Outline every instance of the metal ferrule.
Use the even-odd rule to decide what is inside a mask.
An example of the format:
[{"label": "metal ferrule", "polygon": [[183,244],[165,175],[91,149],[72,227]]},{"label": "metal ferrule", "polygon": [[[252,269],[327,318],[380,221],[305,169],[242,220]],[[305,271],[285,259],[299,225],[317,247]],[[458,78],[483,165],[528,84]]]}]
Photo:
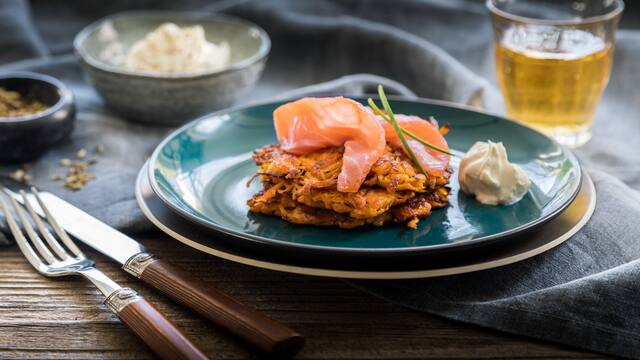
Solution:
[{"label": "metal ferrule", "polygon": [[136,277],[139,278],[147,266],[157,259],[152,255],[144,252],[142,252],[133,256],[126,261],[122,268],[127,272]]},{"label": "metal ferrule", "polygon": [[132,289],[128,288],[120,288],[112,293],[107,297],[105,301],[105,305],[116,314],[120,313],[124,307],[136,301],[142,300],[142,297],[138,295],[136,291]]}]

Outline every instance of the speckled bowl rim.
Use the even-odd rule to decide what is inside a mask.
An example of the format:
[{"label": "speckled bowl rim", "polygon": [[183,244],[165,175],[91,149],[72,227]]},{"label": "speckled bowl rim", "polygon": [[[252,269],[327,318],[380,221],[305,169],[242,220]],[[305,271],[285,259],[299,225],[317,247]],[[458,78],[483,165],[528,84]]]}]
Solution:
[{"label": "speckled bowl rim", "polygon": [[26,79],[35,80],[47,83],[57,88],[60,95],[60,97],[57,102],[41,112],[15,117],[0,117],[0,125],[20,123],[35,121],[51,115],[63,108],[67,104],[73,104],[74,101],[72,93],[63,82],[51,76],[33,72],[19,71],[0,74],[0,80],[9,79]]},{"label": "speckled bowl rim", "polygon": [[[84,62],[97,69],[110,73],[140,78],[172,80],[190,80],[218,75],[244,69],[261,61],[268,56],[271,48],[271,41],[266,31],[254,23],[250,21],[227,15],[216,14],[212,15],[195,12],[151,10],[121,12],[107,16],[88,25],[75,36],[73,44],[77,56]],[[178,21],[182,19],[192,21],[196,20],[209,21],[220,21],[231,22],[255,29],[259,32],[261,42],[258,51],[249,57],[229,65],[220,70],[173,74],[129,70],[108,64],[86,53],[83,46],[85,40],[107,21],[116,21],[123,18],[147,17],[150,16],[162,16],[174,19]]]}]

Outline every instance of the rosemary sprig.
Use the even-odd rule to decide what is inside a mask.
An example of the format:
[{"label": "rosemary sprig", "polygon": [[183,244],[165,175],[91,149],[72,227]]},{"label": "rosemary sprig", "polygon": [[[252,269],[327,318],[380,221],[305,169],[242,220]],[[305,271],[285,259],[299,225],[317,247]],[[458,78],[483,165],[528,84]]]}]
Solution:
[{"label": "rosemary sprig", "polygon": [[[383,85],[378,85],[378,91],[381,102],[387,114],[388,118],[382,115],[381,116],[392,125],[404,147],[407,153],[409,154],[413,161],[418,167],[424,176],[425,175],[428,179],[428,175],[427,173],[418,160],[415,154],[409,145],[405,137],[404,138],[404,133],[396,120],[394,115],[388,102],[382,86]],[[381,114],[382,112],[371,98],[369,98],[368,102],[372,109],[377,113]]]}]

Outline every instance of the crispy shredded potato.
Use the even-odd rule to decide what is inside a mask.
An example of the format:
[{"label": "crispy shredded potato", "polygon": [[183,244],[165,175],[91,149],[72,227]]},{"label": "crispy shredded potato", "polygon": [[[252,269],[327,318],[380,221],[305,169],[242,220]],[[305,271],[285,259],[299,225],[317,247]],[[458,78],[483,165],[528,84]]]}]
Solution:
[{"label": "crispy shredded potato", "polygon": [[331,148],[300,156],[287,153],[277,145],[268,145],[254,152],[254,159],[259,167],[257,175],[263,185],[263,190],[247,201],[251,212],[279,216],[292,223],[349,228],[370,225],[380,226],[388,222],[405,223],[412,228],[416,228],[419,220],[429,215],[432,208],[446,206],[448,199],[448,183],[451,171],[440,177],[425,177],[401,151],[396,151],[387,146],[385,152],[373,166],[364,183],[357,193],[344,193],[337,190],[337,179],[342,166],[342,148]]}]

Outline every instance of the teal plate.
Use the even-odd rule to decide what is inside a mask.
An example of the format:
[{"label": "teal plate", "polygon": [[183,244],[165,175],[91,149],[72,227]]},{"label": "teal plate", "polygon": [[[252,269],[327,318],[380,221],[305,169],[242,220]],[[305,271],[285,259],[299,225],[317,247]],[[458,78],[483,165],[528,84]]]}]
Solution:
[{"label": "teal plate", "polygon": [[[464,152],[478,140],[502,141],[508,150],[510,160],[522,166],[532,181],[532,190],[520,201],[510,206],[485,206],[460,191],[456,176],[452,176],[450,203],[446,208],[434,210],[431,216],[420,221],[416,231],[400,225],[343,230],[338,228],[292,225],[279,218],[249,213],[246,201],[261,188],[258,180],[246,185],[256,171],[256,166],[250,157],[253,150],[276,141],[272,120],[272,111],[284,102],[270,103],[217,112],[194,121],[175,131],[160,144],[151,157],[149,176],[152,189],[166,205],[181,216],[220,234],[219,241],[231,242],[235,246],[293,256],[331,256],[334,261],[361,259],[424,259],[425,255],[440,254],[472,249],[476,251],[486,245],[494,245],[545,223],[559,214],[572,202],[579,190],[582,174],[578,161],[571,152],[547,137],[531,129],[497,116],[442,102],[423,100],[392,100],[391,105],[397,113],[433,116],[441,122],[450,124],[451,131],[446,137],[451,149]],[[457,172],[458,163],[454,157],[452,165]]]}]

